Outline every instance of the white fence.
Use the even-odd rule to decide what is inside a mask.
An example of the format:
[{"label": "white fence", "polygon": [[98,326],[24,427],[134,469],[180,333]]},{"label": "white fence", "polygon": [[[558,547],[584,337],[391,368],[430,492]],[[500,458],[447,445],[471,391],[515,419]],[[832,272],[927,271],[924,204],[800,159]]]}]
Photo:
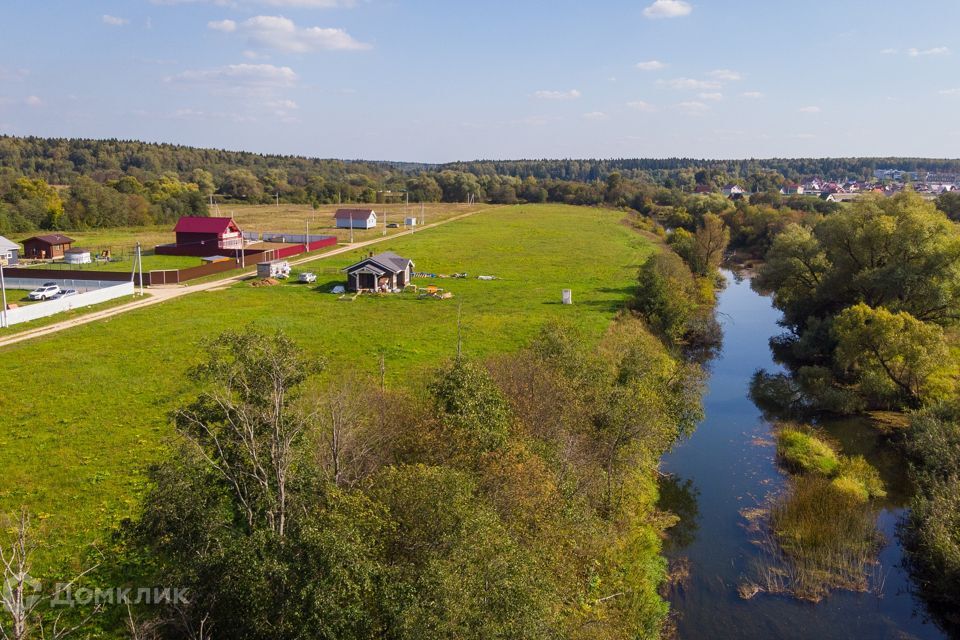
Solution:
[{"label": "white fence", "polygon": [[66,278],[37,278],[5,277],[5,285],[7,289],[20,289],[31,290],[38,287],[47,282],[52,282],[58,285],[62,289],[74,289],[80,292],[95,290],[116,286],[124,283],[123,281],[109,280],[90,280]]},{"label": "white fence", "polygon": [[49,316],[74,309],[90,306],[125,296],[133,295],[135,291],[134,284],[130,282],[122,283],[113,282],[110,286],[92,290],[72,296],[58,299],[45,301],[7,310],[5,314],[6,325],[3,325],[4,321],[3,312],[0,310],[0,326],[8,326]]}]

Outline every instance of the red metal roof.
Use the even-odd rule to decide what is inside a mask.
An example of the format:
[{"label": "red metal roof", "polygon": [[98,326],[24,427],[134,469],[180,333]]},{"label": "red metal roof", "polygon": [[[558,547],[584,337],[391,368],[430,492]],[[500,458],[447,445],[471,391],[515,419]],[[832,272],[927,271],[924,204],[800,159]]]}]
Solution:
[{"label": "red metal roof", "polygon": [[220,234],[232,229],[240,230],[231,217],[189,217],[185,216],[180,218],[174,229],[175,232],[192,233],[203,233]]}]

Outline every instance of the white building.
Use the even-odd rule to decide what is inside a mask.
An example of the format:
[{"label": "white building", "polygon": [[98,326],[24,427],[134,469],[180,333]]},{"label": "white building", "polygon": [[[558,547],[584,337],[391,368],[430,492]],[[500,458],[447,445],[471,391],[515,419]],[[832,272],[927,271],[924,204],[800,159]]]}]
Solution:
[{"label": "white building", "polygon": [[373,209],[361,209],[340,209],[335,213],[336,227],[338,228],[371,229],[376,227],[377,223],[377,215]]}]

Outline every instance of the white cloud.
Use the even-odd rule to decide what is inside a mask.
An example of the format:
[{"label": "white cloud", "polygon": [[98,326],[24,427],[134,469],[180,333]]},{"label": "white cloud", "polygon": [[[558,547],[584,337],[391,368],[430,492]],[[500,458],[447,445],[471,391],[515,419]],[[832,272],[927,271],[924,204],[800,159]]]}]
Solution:
[{"label": "white cloud", "polygon": [[666,67],[666,64],[658,60],[652,60],[648,61],[640,62],[635,65],[638,70],[645,71],[653,71],[660,70]]},{"label": "white cloud", "polygon": [[807,106],[799,108],[799,112],[803,113],[812,114],[817,114],[822,112],[821,107],[817,106]]},{"label": "white cloud", "polygon": [[742,97],[750,99],[760,99],[764,97],[764,93],[757,91],[749,91],[741,94]]},{"label": "white cloud", "polygon": [[798,134],[793,134],[789,137],[796,139],[804,140],[808,140],[816,138],[816,135],[811,133],[796,133]]},{"label": "white cloud", "polygon": [[738,81],[742,79],[742,73],[728,69],[718,69],[710,72],[708,75],[716,80],[725,81]]},{"label": "white cloud", "polygon": [[953,88],[951,89],[945,89],[938,92],[940,95],[949,96],[960,96],[960,88]]},{"label": "white cloud", "polygon": [[944,46],[921,50],[916,48],[907,49],[907,55],[911,57],[932,56],[945,55],[951,52],[949,48]]},{"label": "white cloud", "polygon": [[687,16],[691,14],[693,10],[692,5],[683,0],[656,0],[643,10],[643,15],[650,19],[671,18],[675,18]]},{"label": "white cloud", "polygon": [[276,7],[307,8],[327,9],[330,8],[350,8],[356,5],[356,0],[259,0],[263,4]]},{"label": "white cloud", "polygon": [[646,112],[653,112],[657,109],[655,107],[647,102],[640,100],[627,103],[627,107],[637,111]]},{"label": "white cloud", "polygon": [[299,27],[291,20],[282,16],[265,16],[261,15],[245,20],[238,29],[247,36],[251,46],[271,49],[292,53],[307,53],[322,50],[363,50],[370,49],[371,45],[356,40],[341,28]]},{"label": "white cloud", "polygon": [[0,81],[22,81],[30,74],[29,70],[25,68],[11,68],[0,65]]},{"label": "white cloud", "polygon": [[574,100],[579,98],[582,96],[581,91],[574,89],[567,91],[543,90],[536,91],[533,95],[537,98],[544,100],[553,100],[557,101],[564,100]]},{"label": "white cloud", "polygon": [[24,103],[28,106],[33,107],[39,107],[44,105],[42,99],[35,95],[30,95],[24,99]]},{"label": "white cloud", "polygon": [[550,116],[534,115],[523,118],[509,121],[505,124],[512,126],[530,126],[541,127],[561,120],[555,116]]},{"label": "white cloud", "polygon": [[880,53],[884,55],[893,55],[899,53],[898,49],[894,48],[886,48],[880,51]]},{"label": "white cloud", "polygon": [[227,19],[216,21],[211,21],[206,24],[209,29],[229,33],[235,31],[237,27],[237,23],[233,20]]},{"label": "white cloud", "polygon": [[598,111],[594,111],[583,114],[583,119],[588,120],[595,121],[599,121],[608,119],[608,115],[606,113]]},{"label": "white cloud", "polygon": [[215,93],[248,97],[276,99],[276,94],[281,90],[295,86],[298,79],[297,75],[290,67],[267,64],[248,64],[244,63],[206,69],[188,70],[165,80],[171,83],[203,85]]},{"label": "white cloud", "polygon": [[719,89],[722,86],[720,82],[708,80],[700,80],[682,77],[669,80],[661,80],[657,82],[673,89],[682,90],[689,90],[706,91]]},{"label": "white cloud", "polygon": [[104,24],[111,26],[122,26],[128,24],[130,20],[123,18],[107,14],[104,14],[101,19]]},{"label": "white cloud", "polygon": [[686,112],[690,115],[701,115],[710,110],[709,105],[698,101],[686,101],[678,104],[677,106]]},{"label": "white cloud", "polygon": [[723,94],[719,92],[713,92],[711,93],[701,93],[697,96],[702,100],[711,101],[723,101]]},{"label": "white cloud", "polygon": [[295,101],[287,99],[281,100],[269,101],[266,105],[272,108],[280,110],[294,110],[299,109],[299,105]]}]

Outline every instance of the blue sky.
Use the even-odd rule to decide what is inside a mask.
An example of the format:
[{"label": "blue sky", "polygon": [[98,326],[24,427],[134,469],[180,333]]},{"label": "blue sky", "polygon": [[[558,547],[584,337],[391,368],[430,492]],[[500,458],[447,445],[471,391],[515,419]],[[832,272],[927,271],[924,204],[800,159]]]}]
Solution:
[{"label": "blue sky", "polygon": [[802,3],[779,0],[487,0],[478,3],[455,0],[0,0],[0,132],[19,135],[113,137],[311,156],[436,162],[485,158],[600,157],[747,157],[871,155],[960,156],[960,3],[955,0],[808,0]]}]

